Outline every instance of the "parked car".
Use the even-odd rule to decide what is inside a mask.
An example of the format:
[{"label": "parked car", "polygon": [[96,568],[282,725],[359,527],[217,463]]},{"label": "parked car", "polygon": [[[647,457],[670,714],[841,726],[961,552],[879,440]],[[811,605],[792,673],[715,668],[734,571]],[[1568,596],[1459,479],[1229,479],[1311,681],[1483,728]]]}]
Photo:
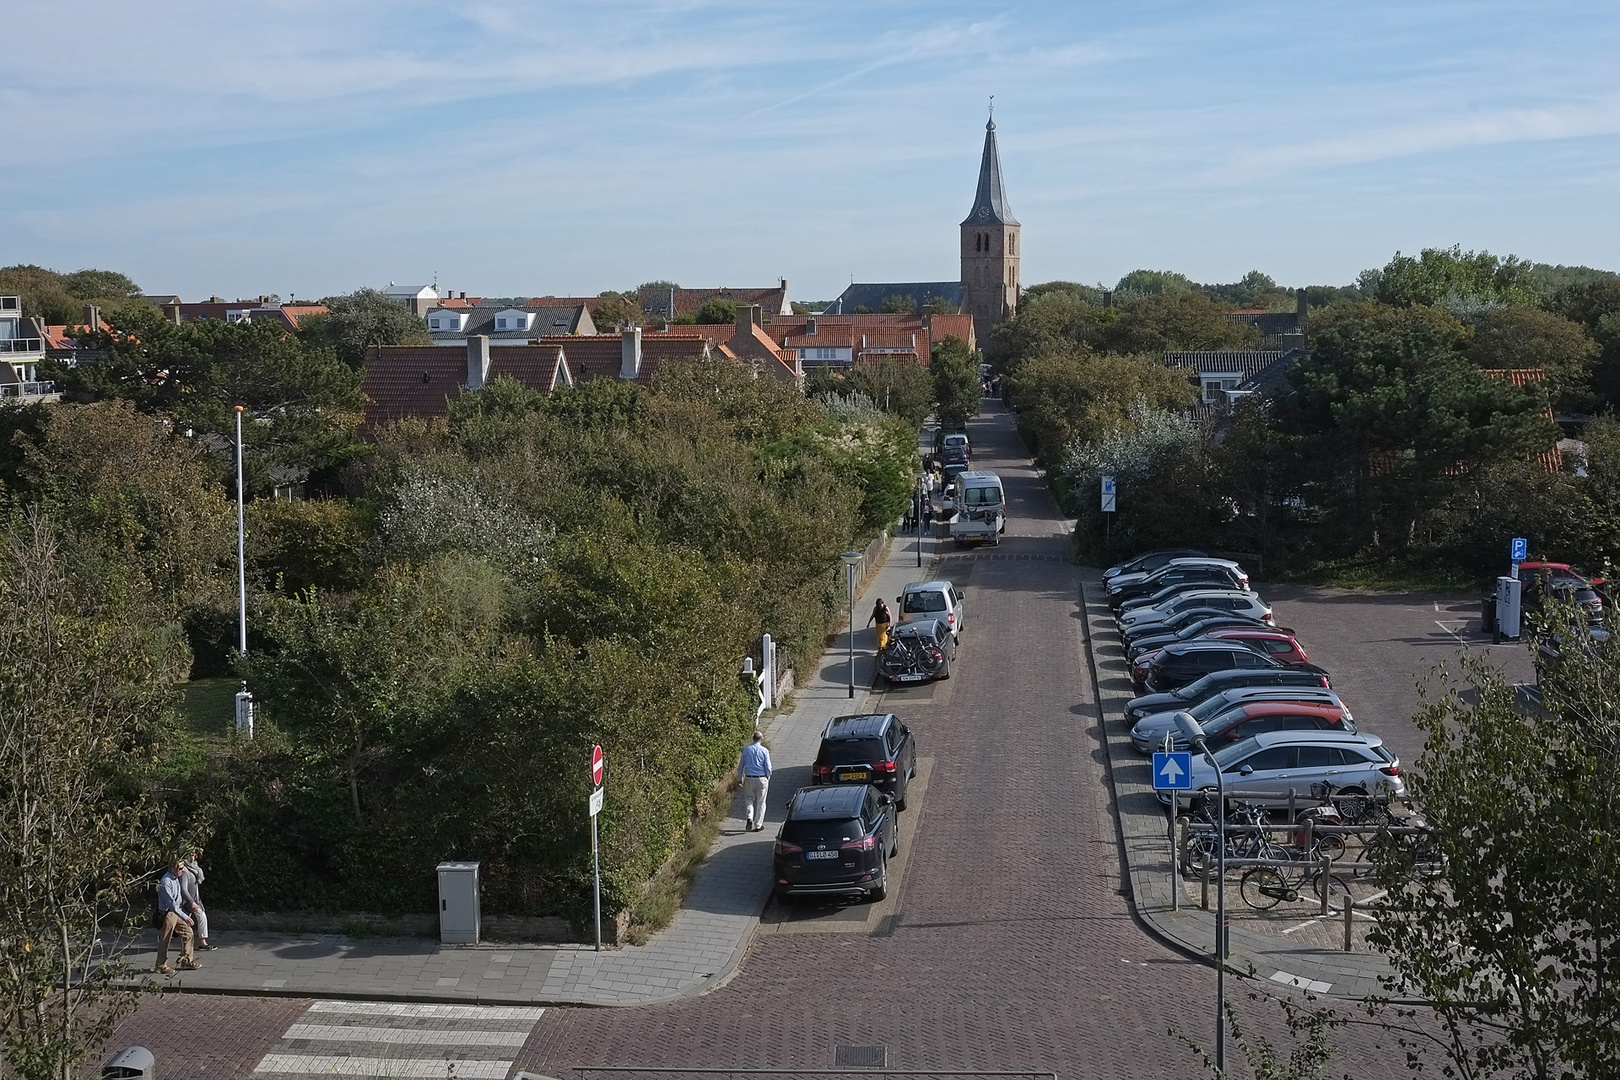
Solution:
[{"label": "parked car", "polygon": [[942,621],[920,621],[901,625],[891,633],[889,641],[877,658],[878,675],[891,685],[950,679],[951,663],[955,655],[956,641]]},{"label": "parked car", "polygon": [[954,452],[958,452],[964,461],[969,459],[971,453],[968,435],[964,432],[952,432],[944,435],[941,448],[941,453],[948,456]]},{"label": "parked car", "polygon": [[1103,575],[1105,583],[1122,574],[1150,572],[1164,565],[1175,558],[1186,557],[1208,557],[1207,553],[1197,549],[1181,548],[1154,550],[1142,553],[1124,562],[1116,564],[1105,570]]},{"label": "parked car", "polygon": [[[1290,730],[1333,730],[1356,733],[1355,721],[1350,711],[1333,692],[1322,690],[1251,690],[1231,692],[1236,696],[1218,695],[1190,711],[1203,727],[1212,749],[1267,731]],[[1167,733],[1173,737],[1175,750],[1186,750],[1189,744],[1177,734],[1176,713],[1161,713],[1142,718],[1131,730],[1132,745],[1144,755],[1160,749]]]},{"label": "parked car", "polygon": [[1577,579],[1551,577],[1543,573],[1536,576],[1525,583],[1522,594],[1524,611],[1534,611],[1540,609],[1548,598],[1571,602],[1584,611],[1589,622],[1598,623],[1602,621],[1604,613],[1604,602],[1596,590],[1590,585]]},{"label": "parked car", "polygon": [[879,901],[887,894],[887,861],[898,849],[895,806],[893,800],[870,785],[852,785],[840,788],[816,787],[801,789],[791,799],[773,851],[774,893],[780,902],[799,895],[860,896]]},{"label": "parked car", "polygon": [[1518,564],[1520,580],[1527,582],[1532,578],[1544,573],[1555,582],[1571,582],[1583,585],[1600,586],[1606,583],[1603,578],[1588,575],[1566,563],[1541,561],[1525,561]]},{"label": "parked car", "polygon": [[[1238,643],[1287,664],[1308,664],[1309,658],[1292,634],[1260,626],[1231,628],[1214,630],[1200,637],[1188,639],[1194,641],[1229,641]],[[1132,681],[1139,687],[1145,684],[1147,673],[1153,661],[1160,653],[1163,649],[1144,651],[1132,661]]]},{"label": "parked car", "polygon": [[1131,602],[1143,597],[1163,595],[1163,590],[1178,586],[1180,591],[1200,586],[1241,589],[1248,589],[1248,577],[1238,569],[1212,561],[1176,561],[1137,581],[1110,587],[1108,602],[1116,611]]},{"label": "parked car", "polygon": [[897,598],[899,627],[913,622],[943,620],[958,642],[963,628],[965,609],[963,594],[948,580],[907,583]]},{"label": "parked car", "polygon": [[1212,671],[1246,667],[1259,668],[1290,666],[1273,659],[1264,653],[1239,642],[1189,641],[1165,647],[1148,668],[1141,689],[1164,692],[1186,684]]},{"label": "parked car", "polygon": [[911,730],[892,713],[839,716],[832,719],[824,730],[817,756],[811,766],[811,780],[814,785],[856,784],[873,786],[894,798],[897,809],[904,810],[910,780],[914,774],[916,762],[915,742]]},{"label": "parked car", "polygon": [[1182,557],[1173,559],[1154,570],[1135,573],[1122,573],[1104,583],[1111,598],[1128,587],[1142,584],[1147,581],[1161,578],[1172,571],[1192,567],[1220,568],[1225,570],[1230,578],[1236,581],[1241,588],[1249,588],[1249,577],[1240,565],[1232,561],[1207,557]]},{"label": "parked car", "polygon": [[[1307,794],[1313,785],[1327,780],[1342,794],[1386,792],[1397,799],[1406,793],[1398,759],[1375,734],[1291,730],[1262,733],[1214,750],[1213,756],[1224,777],[1228,797],[1270,808],[1287,807],[1290,791]],[[1192,758],[1192,791],[1208,799],[1216,792],[1216,773],[1205,755],[1195,753]],[[1170,792],[1160,792],[1160,801],[1170,803]]]},{"label": "parked car", "polygon": [[[1536,686],[1540,686],[1542,680],[1555,672],[1562,658],[1562,642],[1557,634],[1548,634],[1538,645],[1533,661],[1536,678]],[[1596,649],[1611,638],[1609,631],[1601,626],[1591,626],[1588,631],[1589,641],[1587,647],[1590,655],[1597,655]]]},{"label": "parked car", "polygon": [[1197,589],[1167,598],[1160,606],[1143,606],[1121,612],[1117,619],[1122,632],[1165,621],[1177,613],[1194,608],[1222,609],[1255,617],[1268,624],[1275,623],[1271,608],[1255,593],[1235,590],[1209,590]]},{"label": "parked car", "polygon": [[1169,710],[1190,710],[1216,694],[1242,687],[1294,688],[1306,690],[1316,688],[1331,689],[1331,681],[1326,674],[1318,671],[1287,668],[1242,668],[1213,672],[1171,692],[1147,694],[1131,699],[1125,706],[1126,721],[1133,724],[1146,716]]},{"label": "parked car", "polygon": [[[1156,650],[1174,642],[1201,638],[1223,629],[1235,628],[1272,629],[1261,621],[1240,615],[1217,615],[1193,619],[1175,631],[1149,635],[1130,641],[1126,646],[1126,656],[1132,660],[1148,651]],[[1286,628],[1276,628],[1278,632],[1292,635],[1294,630]]]},{"label": "parked car", "polygon": [[1239,612],[1224,607],[1210,607],[1198,606],[1178,612],[1160,623],[1148,623],[1133,627],[1121,627],[1120,631],[1123,642],[1128,649],[1138,642],[1154,636],[1177,633],[1189,626],[1203,620],[1220,617],[1233,617],[1246,619],[1256,625],[1269,625],[1256,614]]}]

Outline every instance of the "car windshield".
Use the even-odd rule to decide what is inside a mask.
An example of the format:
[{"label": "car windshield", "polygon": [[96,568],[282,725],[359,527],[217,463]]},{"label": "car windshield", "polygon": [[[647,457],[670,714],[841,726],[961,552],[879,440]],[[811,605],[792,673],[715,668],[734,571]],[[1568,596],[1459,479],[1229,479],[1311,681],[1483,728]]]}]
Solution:
[{"label": "car windshield", "polygon": [[887,759],[881,739],[872,738],[831,740],[824,744],[822,757],[825,764],[837,765],[848,764],[868,764]]},{"label": "car windshield", "polygon": [[1219,713],[1228,707],[1230,702],[1225,694],[1217,694],[1202,702],[1190,710],[1190,714],[1201,723],[1207,719]]},{"label": "car windshield", "polygon": [[841,844],[859,839],[864,833],[859,819],[834,820],[818,819],[791,819],[784,826],[781,834],[783,839],[801,846],[817,844]]},{"label": "car windshield", "polygon": [[988,486],[966,488],[963,494],[964,503],[968,506],[982,506],[997,505],[1001,503],[1001,492],[998,487]]},{"label": "car windshield", "polygon": [[930,590],[909,592],[905,596],[903,604],[903,612],[910,613],[941,612],[946,610],[946,602],[943,592]]}]

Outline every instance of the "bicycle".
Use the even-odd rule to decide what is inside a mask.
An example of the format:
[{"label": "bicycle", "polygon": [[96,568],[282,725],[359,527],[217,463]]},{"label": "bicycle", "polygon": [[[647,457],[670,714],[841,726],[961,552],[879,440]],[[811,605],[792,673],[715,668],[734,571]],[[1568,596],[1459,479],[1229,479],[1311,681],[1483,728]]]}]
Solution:
[{"label": "bicycle", "polygon": [[1286,856],[1285,860],[1299,867],[1270,865],[1251,867],[1244,872],[1239,883],[1239,895],[1248,906],[1257,910],[1269,910],[1281,902],[1297,902],[1307,890],[1319,903],[1325,899],[1330,909],[1341,910],[1351,897],[1349,882],[1322,867],[1322,858],[1319,854],[1313,861],[1306,861],[1310,853],[1299,856]]},{"label": "bicycle", "polygon": [[[1232,833],[1227,834],[1226,853],[1228,859],[1286,858],[1287,854],[1283,847],[1265,831],[1257,830],[1252,832]],[[1201,875],[1206,869],[1213,869],[1217,863],[1218,833],[1211,828],[1193,833],[1188,840],[1187,864],[1190,871]],[[1268,815],[1259,807],[1243,805],[1237,807],[1228,818],[1227,824],[1255,826],[1268,824]],[[1190,822],[1214,827],[1214,819],[1206,807],[1192,812],[1187,816]]]}]

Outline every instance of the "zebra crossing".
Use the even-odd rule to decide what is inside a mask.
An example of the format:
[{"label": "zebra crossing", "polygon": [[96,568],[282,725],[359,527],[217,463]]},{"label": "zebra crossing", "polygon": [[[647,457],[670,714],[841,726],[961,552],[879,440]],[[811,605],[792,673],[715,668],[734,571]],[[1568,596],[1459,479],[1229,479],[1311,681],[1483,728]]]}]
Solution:
[{"label": "zebra crossing", "polygon": [[361,1077],[370,1080],[507,1080],[515,1058],[545,1009],[524,1007],[316,1000],[288,1029],[256,1066],[253,1076],[291,1080],[303,1077]]}]

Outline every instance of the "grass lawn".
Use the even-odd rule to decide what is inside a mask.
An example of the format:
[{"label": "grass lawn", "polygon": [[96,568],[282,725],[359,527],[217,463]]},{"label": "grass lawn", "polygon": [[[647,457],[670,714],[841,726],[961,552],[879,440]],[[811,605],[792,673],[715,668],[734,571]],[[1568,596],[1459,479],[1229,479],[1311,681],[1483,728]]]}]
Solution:
[{"label": "grass lawn", "polygon": [[189,681],[182,686],[183,697],[182,710],[188,731],[199,739],[224,741],[232,731],[235,721],[235,705],[234,696],[240,687],[240,680],[229,677],[212,677]]}]

